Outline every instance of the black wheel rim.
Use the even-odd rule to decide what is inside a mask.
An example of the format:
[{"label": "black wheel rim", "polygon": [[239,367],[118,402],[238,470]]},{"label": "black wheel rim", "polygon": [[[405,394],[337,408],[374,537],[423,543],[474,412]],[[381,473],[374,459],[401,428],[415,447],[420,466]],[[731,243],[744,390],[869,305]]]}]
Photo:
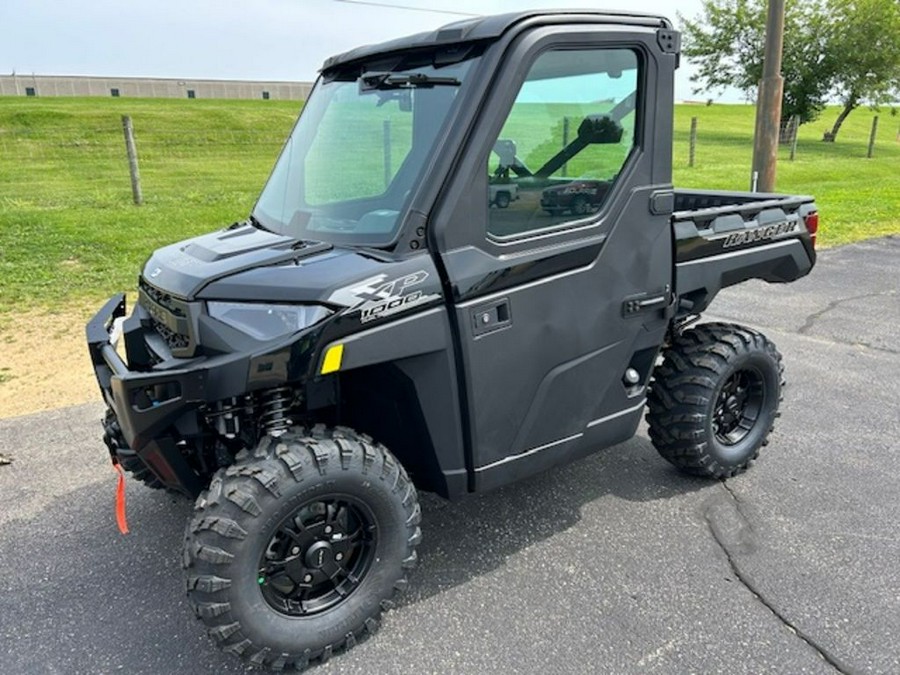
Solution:
[{"label": "black wheel rim", "polygon": [[259,560],[257,580],[266,602],[277,611],[290,616],[310,616],[329,610],[347,598],[360,586],[374,560],[377,528],[371,510],[361,502],[349,496],[333,496],[307,501],[281,522]]},{"label": "black wheel rim", "polygon": [[716,439],[724,445],[731,446],[741,443],[753,429],[759,418],[764,404],[764,381],[761,373],[754,369],[740,369],[731,374],[722,386],[716,401],[712,422],[713,429]]}]

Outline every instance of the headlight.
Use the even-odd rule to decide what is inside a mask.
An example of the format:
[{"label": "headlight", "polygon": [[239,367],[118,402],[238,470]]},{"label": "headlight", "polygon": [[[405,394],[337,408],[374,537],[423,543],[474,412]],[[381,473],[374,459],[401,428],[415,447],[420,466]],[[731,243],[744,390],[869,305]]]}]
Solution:
[{"label": "headlight", "polygon": [[293,333],[310,326],[330,315],[331,311],[322,306],[310,305],[283,305],[250,303],[208,302],[207,307],[210,316],[259,340],[268,340]]}]

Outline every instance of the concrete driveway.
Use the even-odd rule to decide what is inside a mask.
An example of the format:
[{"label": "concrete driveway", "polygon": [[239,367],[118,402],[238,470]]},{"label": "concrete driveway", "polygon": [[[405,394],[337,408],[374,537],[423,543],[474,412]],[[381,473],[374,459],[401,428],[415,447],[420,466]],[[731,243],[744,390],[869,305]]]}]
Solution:
[{"label": "concrete driveway", "polygon": [[[684,478],[658,457],[644,434],[576,464],[487,495],[451,505],[425,495],[421,561],[402,606],[386,615],[379,635],[313,672],[323,673],[818,672],[900,672],[900,300],[900,238],[887,238],[825,252],[812,276],[785,287],[752,282],[726,292],[713,304],[714,316],[763,328],[785,355],[789,385],[772,442],[749,473],[723,483]],[[0,467],[0,668],[3,673],[241,673],[239,662],[215,649],[186,605],[179,566],[181,538],[190,503],[129,484],[130,537],[118,536],[113,513],[115,478],[99,438],[100,405],[87,405],[0,422],[0,450],[14,456],[14,464]]]}]

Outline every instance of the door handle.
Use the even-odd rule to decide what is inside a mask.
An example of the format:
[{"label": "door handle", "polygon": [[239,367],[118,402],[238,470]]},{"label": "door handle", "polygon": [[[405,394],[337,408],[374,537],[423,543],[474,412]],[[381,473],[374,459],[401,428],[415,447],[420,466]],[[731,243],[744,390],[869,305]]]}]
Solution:
[{"label": "door handle", "polygon": [[510,307],[508,297],[497,300],[474,307],[471,311],[471,319],[473,335],[478,336],[511,326],[511,318]]},{"label": "door handle", "polygon": [[644,294],[628,298],[623,302],[622,309],[622,313],[624,317],[633,316],[645,312],[649,312],[667,309],[671,302],[670,292],[667,289],[664,293],[648,295]]}]

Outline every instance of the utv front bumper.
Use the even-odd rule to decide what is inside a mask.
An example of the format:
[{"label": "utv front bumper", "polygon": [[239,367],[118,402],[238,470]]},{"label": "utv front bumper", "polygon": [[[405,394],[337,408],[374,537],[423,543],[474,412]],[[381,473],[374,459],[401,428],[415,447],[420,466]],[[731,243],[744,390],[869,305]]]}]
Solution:
[{"label": "utv front bumper", "polygon": [[86,326],[87,342],[94,371],[104,399],[117,418],[125,444],[169,487],[193,494],[201,489],[199,478],[179,451],[174,435],[168,432],[187,414],[194,413],[199,406],[207,400],[208,369],[201,367],[145,372],[132,372],[117,352],[110,333],[116,319],[126,316],[125,294],[119,294],[112,297]]},{"label": "utv front bumper", "polygon": [[[187,358],[177,357],[158,330],[159,318],[140,302],[126,320],[125,294],[117,294],[111,298],[86,326],[87,342],[93,367],[102,395],[117,420],[121,441],[110,446],[112,458],[137,455],[167,487],[196,495],[202,488],[201,473],[208,474],[208,468],[198,464],[198,452],[213,431],[207,423],[207,415],[223,402],[241,399],[290,383],[294,386],[308,385],[320,338],[316,333],[322,324],[272,340],[260,341],[244,335],[206,315],[198,305],[190,316],[202,343],[208,345]],[[126,347],[127,362],[117,353],[112,334],[117,319],[124,319],[122,338]]]}]

